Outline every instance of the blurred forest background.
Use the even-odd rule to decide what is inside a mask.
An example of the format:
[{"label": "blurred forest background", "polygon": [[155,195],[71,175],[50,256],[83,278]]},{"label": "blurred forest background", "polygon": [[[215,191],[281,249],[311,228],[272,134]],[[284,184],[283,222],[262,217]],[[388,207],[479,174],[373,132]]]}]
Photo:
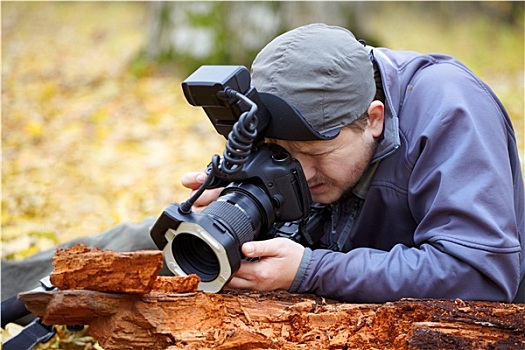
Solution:
[{"label": "blurred forest background", "polygon": [[222,153],[225,139],[218,136],[202,110],[191,106],[185,101],[180,88],[180,82],[201,64],[243,64],[249,66],[256,52],[275,35],[300,24],[319,21],[346,26],[373,45],[424,52],[439,52],[456,56],[470,67],[492,87],[507,107],[518,135],[521,155],[524,149],[524,2],[172,2],[5,2],[1,2],[2,49],[2,258],[19,259],[77,237],[99,233],[123,221],[139,222],[148,216],[157,216],[171,201],[184,201],[190,193],[179,184],[183,172],[203,170],[214,153]]}]

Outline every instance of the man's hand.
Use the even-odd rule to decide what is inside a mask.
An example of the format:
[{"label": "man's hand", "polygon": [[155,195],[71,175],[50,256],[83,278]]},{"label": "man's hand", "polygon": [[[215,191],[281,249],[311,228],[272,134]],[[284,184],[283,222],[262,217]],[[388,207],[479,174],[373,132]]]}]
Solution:
[{"label": "man's hand", "polygon": [[275,238],[270,240],[246,242],[242,247],[242,251],[245,256],[251,258],[259,258],[259,261],[241,261],[241,267],[227,286],[230,288],[245,289],[249,289],[261,291],[267,291],[279,289],[289,289],[294,279],[301,261],[305,247],[287,238]]},{"label": "man's hand", "polygon": [[[182,175],[181,182],[183,186],[192,190],[191,196],[197,190],[206,179],[207,175],[203,172],[190,172]],[[222,190],[222,188],[213,189],[205,190],[202,194],[197,200],[194,204],[192,210],[196,212],[200,212],[205,209],[208,205],[218,198],[219,195]]]}]

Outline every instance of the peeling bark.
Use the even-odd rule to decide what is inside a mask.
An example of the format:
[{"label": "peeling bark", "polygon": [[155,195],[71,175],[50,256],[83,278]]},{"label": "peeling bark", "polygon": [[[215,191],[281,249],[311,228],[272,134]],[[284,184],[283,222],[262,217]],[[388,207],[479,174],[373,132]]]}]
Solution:
[{"label": "peeling bark", "polygon": [[90,334],[107,350],[120,349],[366,349],[478,349],[482,348],[525,349],[525,305],[490,302],[453,300],[418,300],[408,299],[382,304],[358,304],[340,303],[311,295],[292,294],[280,291],[263,293],[229,290],[214,295],[196,291],[200,280],[197,276],[177,277],[158,277],[157,273],[162,264],[162,253],[153,251],[122,253],[88,249],[84,246],[77,246],[69,250],[59,250],[54,258],[55,271],[52,276],[53,283],[63,290],[56,292],[26,292],[19,295],[29,310],[49,325],[88,325]]},{"label": "peeling bark", "polygon": [[42,318],[45,324],[89,324],[89,332],[106,350],[119,349],[363,349],[379,348],[400,349],[478,349],[482,348],[515,349],[525,348],[525,305],[489,302],[466,302],[459,300],[405,300],[383,304],[350,304],[333,302],[315,296],[290,294],[285,292],[262,293],[231,291],[219,294],[208,294],[201,292],[179,294],[154,291],[146,295],[115,294],[84,290],[55,292],[21,293],[20,297],[31,311]]}]

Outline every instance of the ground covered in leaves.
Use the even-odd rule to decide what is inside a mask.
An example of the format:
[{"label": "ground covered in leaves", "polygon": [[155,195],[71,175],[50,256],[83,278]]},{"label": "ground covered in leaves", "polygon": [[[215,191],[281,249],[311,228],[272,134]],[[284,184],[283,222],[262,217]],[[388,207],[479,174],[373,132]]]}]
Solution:
[{"label": "ground covered in leaves", "polygon": [[2,17],[2,117],[3,169],[2,226],[3,258],[20,258],[75,237],[98,233],[123,221],[140,221],[150,215],[157,215],[170,201],[183,201],[189,193],[179,185],[182,172],[204,169],[212,154],[222,151],[224,139],[216,134],[202,110],[188,105],[182,95],[176,67],[160,68],[137,59],[146,39],[146,6],[142,3],[112,3],[4,3]]}]

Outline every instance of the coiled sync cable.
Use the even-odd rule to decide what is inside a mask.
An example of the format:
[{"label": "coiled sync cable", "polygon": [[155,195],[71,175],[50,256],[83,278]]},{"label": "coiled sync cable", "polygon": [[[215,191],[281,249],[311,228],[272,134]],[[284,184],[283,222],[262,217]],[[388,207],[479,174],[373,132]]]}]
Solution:
[{"label": "coiled sync cable", "polygon": [[244,95],[226,86],[225,90],[218,93],[218,97],[227,99],[234,97],[244,102],[250,106],[250,110],[242,113],[238,120],[234,124],[230,133],[229,132],[223,155],[222,163],[218,155],[214,155],[211,161],[211,165],[208,169],[208,175],[205,181],[191,197],[180,205],[179,209],[182,213],[187,214],[191,212],[191,207],[204,191],[207,188],[212,184],[214,179],[218,177],[221,178],[230,176],[239,172],[250,155],[253,144],[257,136],[257,128],[258,120],[256,115],[258,108],[256,104]]},{"label": "coiled sync cable", "polygon": [[250,110],[242,113],[238,120],[234,125],[231,132],[229,133],[225,148],[223,155],[223,161],[220,165],[220,169],[214,169],[226,175],[231,175],[239,172],[245,162],[250,154],[253,143],[257,135],[257,105],[245,96],[230,88],[225,88],[224,93],[226,98],[235,97],[243,101],[250,106]]}]

